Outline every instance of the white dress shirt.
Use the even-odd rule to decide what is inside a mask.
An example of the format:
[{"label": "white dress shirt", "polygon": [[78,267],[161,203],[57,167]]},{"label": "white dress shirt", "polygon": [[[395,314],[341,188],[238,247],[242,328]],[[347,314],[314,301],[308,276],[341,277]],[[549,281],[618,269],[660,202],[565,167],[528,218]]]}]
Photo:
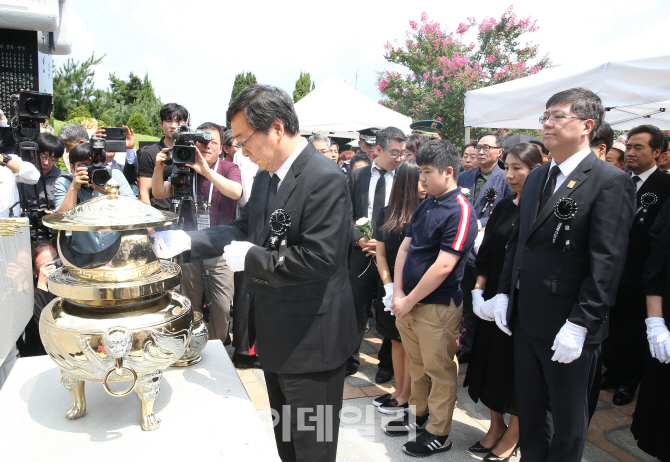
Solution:
[{"label": "white dress shirt", "polygon": [[270,172],[271,176],[276,174],[280,180],[277,186],[277,191],[281,186],[282,182],[289,170],[293,163],[301,152],[304,150],[308,143],[304,137],[302,141],[296,149],[284,162],[277,170],[277,172]]},{"label": "white dress shirt", "polygon": [[[376,186],[381,175],[378,169],[376,159],[372,162],[371,170],[371,176],[368,194],[368,208],[367,217],[372,219],[373,205]],[[385,178],[386,183],[385,192],[384,206],[388,205],[395,174],[395,170],[391,171],[386,171]]]},{"label": "white dress shirt", "polygon": [[635,177],[636,176],[640,178],[641,179],[636,182],[635,183],[636,189],[638,192],[644,182],[648,179],[651,174],[653,174],[657,167],[655,164],[653,167],[648,170],[637,175],[633,172],[631,172],[631,177]]},{"label": "white dress shirt", "polygon": [[[556,160],[552,158],[550,170],[557,164],[561,172],[557,175],[556,180],[556,184],[554,189],[554,193],[558,189],[565,180],[586,156],[591,152],[591,148],[587,146],[587,147],[580,151],[579,151],[568,158],[559,165],[554,161]],[[545,186],[548,180],[548,176],[545,182]]]},{"label": "white dress shirt", "polygon": [[[23,162],[18,156],[11,154],[10,157],[14,160],[19,160],[21,163],[18,174],[13,173],[8,166],[0,167],[0,218],[5,218],[9,216],[9,210],[12,205],[19,201],[19,194],[17,186],[17,182],[32,185],[36,184],[40,178],[40,174],[35,165],[29,162]],[[20,203],[13,208],[15,218],[20,216]]]}]

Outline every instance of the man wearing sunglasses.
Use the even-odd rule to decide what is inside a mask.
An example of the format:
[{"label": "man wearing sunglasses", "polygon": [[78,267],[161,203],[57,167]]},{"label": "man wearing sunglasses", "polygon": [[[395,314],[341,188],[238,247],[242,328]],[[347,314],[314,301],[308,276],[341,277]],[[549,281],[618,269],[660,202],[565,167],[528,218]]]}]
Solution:
[{"label": "man wearing sunglasses", "polygon": [[[485,132],[480,137],[474,148],[474,153],[479,164],[478,168],[464,171],[458,177],[458,186],[465,188],[470,191],[465,195],[473,207],[480,231],[472,251],[469,255],[461,284],[464,296],[463,305],[463,326],[465,330],[460,342],[460,349],[457,356],[462,364],[469,360],[477,322],[477,317],[473,311],[472,291],[475,287],[476,273],[474,265],[476,253],[483,238],[484,231],[493,207],[511,191],[505,179],[505,171],[497,164],[503,153],[504,140],[501,134],[493,132]],[[485,193],[491,189],[495,190],[496,196],[492,202],[487,199],[492,196]]]}]

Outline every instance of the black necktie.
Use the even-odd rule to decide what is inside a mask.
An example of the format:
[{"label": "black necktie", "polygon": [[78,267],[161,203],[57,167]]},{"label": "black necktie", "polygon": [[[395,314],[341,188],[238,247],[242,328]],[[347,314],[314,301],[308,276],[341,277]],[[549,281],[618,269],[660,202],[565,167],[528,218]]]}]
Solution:
[{"label": "black necktie", "polygon": [[639,181],[641,181],[641,178],[638,176],[636,175],[632,177],[632,179],[636,188]]},{"label": "black necktie", "polygon": [[270,215],[272,214],[273,210],[270,210],[271,204],[275,198],[280,180],[279,175],[275,174],[271,176],[271,177],[268,189],[268,196],[266,210],[266,216],[269,220]]},{"label": "black necktie", "polygon": [[385,205],[385,198],[386,184],[385,175],[387,172],[386,170],[375,167],[379,171],[380,175],[375,187],[372,216],[370,218],[372,222],[373,229],[376,229],[378,221],[379,214],[381,210]]},{"label": "black necktie", "polygon": [[559,173],[561,173],[559,166],[555,165],[550,171],[548,180],[543,191],[540,201],[538,210],[538,214],[541,212],[553,194],[556,186],[556,180]]}]

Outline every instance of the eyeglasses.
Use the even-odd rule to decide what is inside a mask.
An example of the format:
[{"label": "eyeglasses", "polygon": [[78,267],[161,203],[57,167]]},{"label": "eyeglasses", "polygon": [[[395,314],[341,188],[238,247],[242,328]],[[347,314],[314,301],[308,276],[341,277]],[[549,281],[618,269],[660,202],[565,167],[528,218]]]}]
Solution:
[{"label": "eyeglasses", "polygon": [[487,153],[492,149],[500,149],[500,148],[496,146],[482,145],[478,145],[473,148],[477,151],[481,151],[485,153]]},{"label": "eyeglasses", "polygon": [[329,155],[332,151],[328,149],[319,149],[318,152],[319,152],[323,155]]},{"label": "eyeglasses", "polygon": [[385,151],[388,152],[393,159],[395,159],[399,157],[403,158],[407,156],[407,152],[403,151],[404,152],[394,151]]},{"label": "eyeglasses", "polygon": [[243,149],[251,138],[257,131],[254,131],[245,141],[236,143],[240,146],[238,147]]},{"label": "eyeglasses", "polygon": [[57,158],[49,156],[42,155],[40,154],[39,156],[41,161],[47,161],[52,164],[56,164],[58,160]]},{"label": "eyeglasses", "polygon": [[539,117],[539,123],[542,124],[549,122],[553,125],[554,124],[560,124],[563,120],[568,119],[573,119],[588,120],[588,119],[576,116],[560,115],[552,115],[548,116],[543,116]]}]

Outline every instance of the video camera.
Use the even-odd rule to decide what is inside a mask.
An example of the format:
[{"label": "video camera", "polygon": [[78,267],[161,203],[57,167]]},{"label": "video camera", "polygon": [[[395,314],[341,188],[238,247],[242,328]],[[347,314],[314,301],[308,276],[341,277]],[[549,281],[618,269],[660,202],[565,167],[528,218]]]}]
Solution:
[{"label": "video camera", "polygon": [[104,138],[91,138],[89,142],[90,142],[93,152],[93,163],[87,167],[87,172],[89,179],[89,185],[83,185],[82,188],[88,191],[92,190],[90,184],[93,184],[99,187],[104,187],[111,178],[111,174],[107,168],[103,165],[106,159],[105,149],[106,143]]},{"label": "video camera", "polygon": [[165,162],[168,165],[173,165],[173,172],[171,176],[171,185],[172,183],[175,198],[192,198],[193,176],[193,170],[186,166],[188,164],[195,164],[197,157],[195,142],[206,144],[211,141],[211,134],[200,130],[192,131],[188,131],[188,124],[182,124],[179,129],[171,134],[175,145],[169,149],[168,156]]}]

